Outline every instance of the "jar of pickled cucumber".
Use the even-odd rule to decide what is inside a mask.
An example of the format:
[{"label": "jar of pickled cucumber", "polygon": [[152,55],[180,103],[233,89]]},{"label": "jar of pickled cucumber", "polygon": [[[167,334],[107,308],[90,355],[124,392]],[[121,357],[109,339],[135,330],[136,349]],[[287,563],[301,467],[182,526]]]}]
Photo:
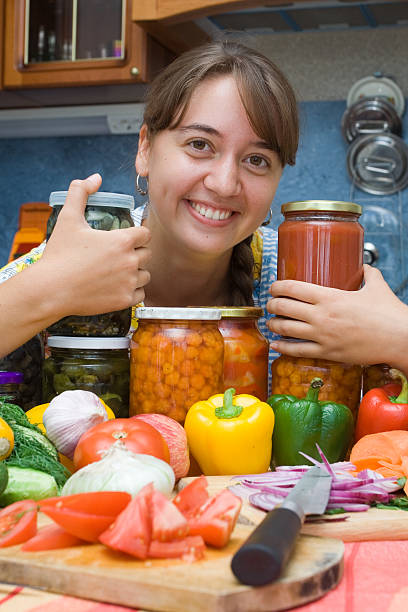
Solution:
[{"label": "jar of pickled cucumber", "polygon": [[224,341],[218,326],[221,314],[217,308],[168,308],[142,307],[137,309],[138,327],[131,340],[130,359],[130,400],[129,411],[131,416],[140,413],[162,413],[183,424],[188,410],[196,401],[208,399],[212,395],[223,391],[223,369]]},{"label": "jar of pickled cucumber", "polygon": [[296,358],[282,355],[272,363],[272,394],[289,394],[301,399],[305,397],[313,378],[318,377],[323,380],[323,385],[319,393],[319,400],[330,401],[348,406],[355,416],[360,402],[362,375],[362,368],[357,365],[351,365],[318,359]]},{"label": "jar of pickled cucumber", "polygon": [[258,327],[257,321],[263,314],[262,308],[258,307],[220,307],[222,317],[219,323],[219,328],[224,340],[224,390],[230,387],[235,388],[237,394],[245,393],[253,395],[265,402],[268,396],[268,361],[269,343]]},{"label": "jar of pickled cucumber", "polygon": [[89,338],[50,336],[47,342],[50,355],[43,363],[43,403],[50,402],[53,397],[67,390],[81,389],[93,392],[97,395],[110,407],[117,417],[129,417],[129,338]]},{"label": "jar of pickled cucumber", "polygon": [[[129,332],[131,319],[131,308],[108,313],[85,316],[74,315],[66,317],[51,325],[48,329],[49,335],[74,336],[99,336],[113,337],[124,336]],[[108,231],[116,229],[128,228],[134,225],[130,212],[134,207],[134,199],[131,195],[103,192],[98,192],[89,196],[85,212],[85,219],[93,229]],[[68,191],[57,191],[50,194],[49,202],[53,209],[47,224],[47,241],[53,230],[59,214],[64,204]]]},{"label": "jar of pickled cucumber", "polygon": [[4,371],[0,371],[0,402],[3,401],[12,403],[20,405],[20,393],[19,395],[20,386],[23,381],[23,374],[20,372]]}]

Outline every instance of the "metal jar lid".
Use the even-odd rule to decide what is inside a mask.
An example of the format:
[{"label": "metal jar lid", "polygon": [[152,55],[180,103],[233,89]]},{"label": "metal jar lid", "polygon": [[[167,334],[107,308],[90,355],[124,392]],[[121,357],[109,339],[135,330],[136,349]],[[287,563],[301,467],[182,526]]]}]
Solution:
[{"label": "metal jar lid", "polygon": [[281,207],[282,214],[293,212],[309,211],[334,212],[350,212],[358,215],[362,215],[362,207],[356,203],[330,200],[308,200],[304,201],[297,201],[285,203]]},{"label": "metal jar lid", "polygon": [[219,308],[191,307],[182,308],[170,307],[140,307],[136,309],[136,318],[141,319],[180,320],[221,320],[221,312]]},{"label": "metal jar lid", "polygon": [[57,336],[49,336],[47,340],[48,346],[52,348],[84,349],[92,350],[109,349],[107,350],[128,349],[130,344],[130,339],[126,337],[107,338],[103,337],[79,337]]},{"label": "metal jar lid", "polygon": [[405,142],[398,136],[384,133],[373,135],[361,136],[352,142],[349,148],[347,156],[347,169],[353,184],[365,192],[376,195],[392,194],[405,188],[408,184],[408,148]]},{"label": "metal jar lid", "polygon": [[220,307],[221,314],[221,318],[258,318],[264,315],[263,309],[260,307],[251,307]]},{"label": "metal jar lid", "polygon": [[[88,196],[87,205],[92,206],[118,208],[126,208],[130,210],[133,210],[135,206],[134,197],[129,195],[124,194],[105,192],[98,192]],[[49,201],[50,206],[60,206],[64,205],[68,192],[66,191],[55,191],[50,194]]]},{"label": "metal jar lid", "polygon": [[351,106],[346,109],[343,115],[341,123],[342,134],[346,141],[350,143],[357,137],[363,135],[382,133],[387,132],[401,135],[402,125],[401,120],[394,105],[382,97],[362,98]]}]

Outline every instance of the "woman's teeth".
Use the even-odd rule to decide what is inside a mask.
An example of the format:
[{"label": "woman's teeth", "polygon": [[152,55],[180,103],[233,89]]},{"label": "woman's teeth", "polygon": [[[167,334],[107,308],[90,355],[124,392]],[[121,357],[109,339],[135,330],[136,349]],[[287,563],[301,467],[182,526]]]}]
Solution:
[{"label": "woman's teeth", "polygon": [[219,220],[223,220],[228,218],[232,215],[232,211],[216,209],[210,207],[206,207],[197,203],[190,201],[191,206],[201,215],[209,219]]}]

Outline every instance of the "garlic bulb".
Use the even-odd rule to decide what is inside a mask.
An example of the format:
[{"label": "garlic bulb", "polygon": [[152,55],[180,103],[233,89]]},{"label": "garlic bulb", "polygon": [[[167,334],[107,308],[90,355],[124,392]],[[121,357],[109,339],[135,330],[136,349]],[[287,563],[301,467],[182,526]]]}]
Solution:
[{"label": "garlic bulb", "polygon": [[82,434],[95,425],[108,420],[108,415],[102,403],[97,395],[91,392],[82,390],[69,390],[63,392],[52,399],[44,413],[43,418],[43,423],[46,430],[47,436],[54,444],[59,452],[72,460],[75,448]]}]

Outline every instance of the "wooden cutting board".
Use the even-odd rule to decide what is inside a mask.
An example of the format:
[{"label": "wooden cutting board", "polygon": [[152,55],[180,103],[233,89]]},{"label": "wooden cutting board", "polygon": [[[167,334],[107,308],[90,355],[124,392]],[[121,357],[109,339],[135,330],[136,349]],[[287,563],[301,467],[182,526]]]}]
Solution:
[{"label": "wooden cutting board", "polygon": [[[230,561],[233,554],[251,532],[253,527],[237,524],[230,542],[224,550],[207,549],[205,559],[192,563],[175,560],[157,560],[141,561],[107,549],[101,545],[93,544],[63,550],[25,553],[18,546],[0,550],[0,581],[36,587],[59,593],[146,610],[202,612],[235,612],[254,611],[261,612],[282,610],[301,605],[319,598],[336,586],[342,577],[344,544],[337,539],[300,536],[292,556],[280,580],[271,585],[254,588],[242,585],[236,580],[230,569]],[[40,524],[48,524],[51,520],[40,515]]]},{"label": "wooden cutting board", "polygon": [[[317,522],[308,522],[303,525],[301,533],[304,534],[325,537],[339,538],[345,542],[356,541],[381,540],[403,540],[408,539],[408,512],[396,509],[390,510],[372,508],[365,512],[348,513],[344,521],[337,520],[344,515],[327,515],[325,522],[321,522],[319,518]],[[241,511],[238,521],[239,524],[255,527],[265,516],[265,512],[252,507],[248,502],[244,502]],[[210,476],[206,478],[209,484],[208,489],[211,495],[235,483],[230,476]],[[179,481],[178,488],[182,488],[195,478],[184,478]]]}]

